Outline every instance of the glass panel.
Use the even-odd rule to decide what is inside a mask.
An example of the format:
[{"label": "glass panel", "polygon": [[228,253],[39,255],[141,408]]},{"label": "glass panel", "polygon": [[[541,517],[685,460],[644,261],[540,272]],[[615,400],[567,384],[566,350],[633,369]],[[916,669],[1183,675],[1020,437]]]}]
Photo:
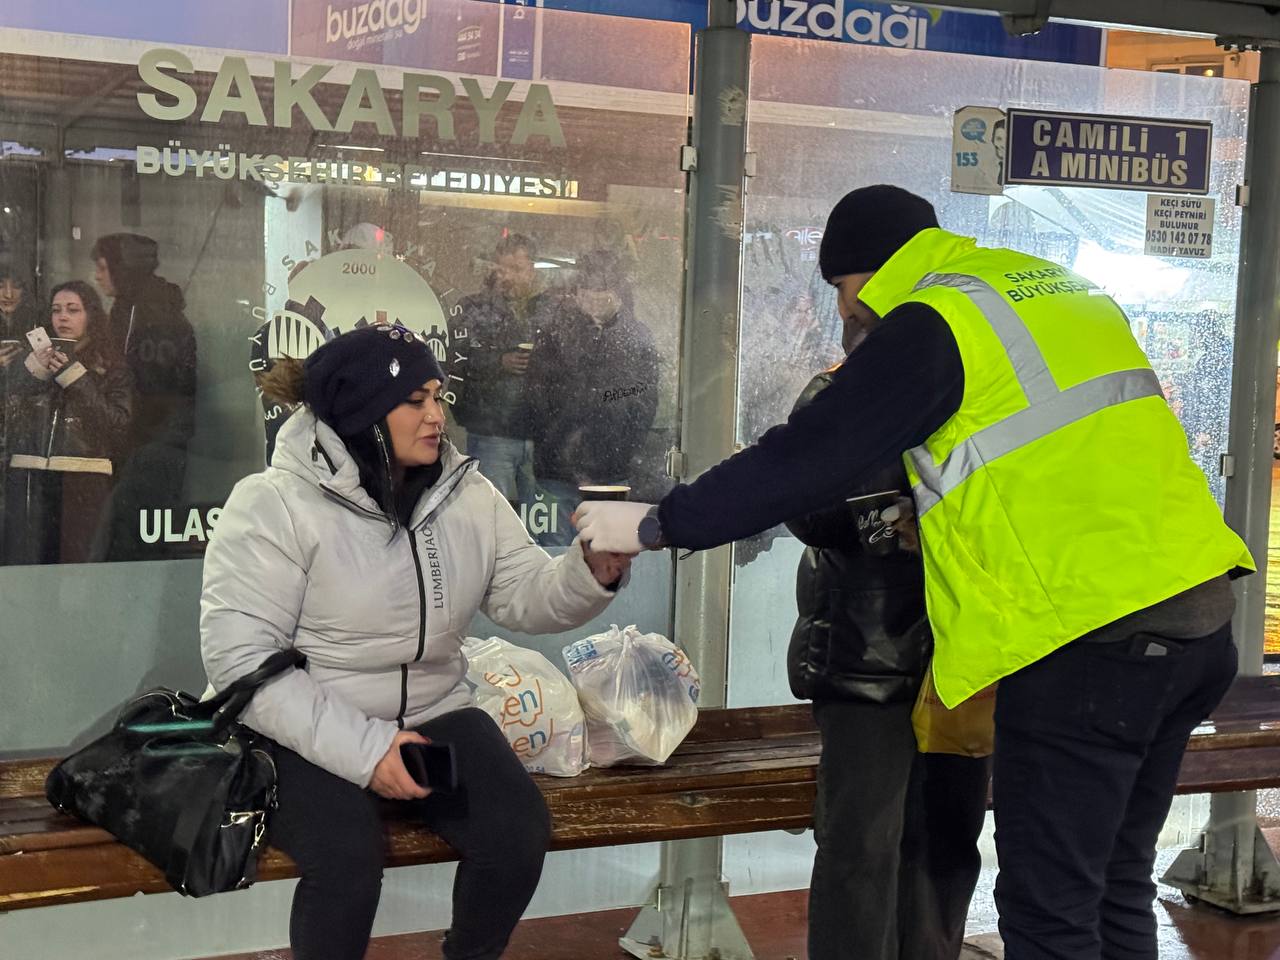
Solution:
[{"label": "glass panel", "polygon": [[[932,199],[945,227],[977,237],[986,246],[1012,246],[1068,265],[1097,282],[1124,307],[1187,431],[1193,454],[1221,498],[1217,458],[1225,446],[1240,221],[1233,188],[1242,180],[1248,91],[1247,83],[1020,61],[996,61],[960,55],[875,49],[762,37],[754,39],[749,139],[758,164],[747,195],[738,439],[745,444],[785,417],[810,377],[839,358],[839,323],[831,290],[817,272],[816,251],[830,206],[849,188],[875,182],[894,182]],[[1137,192],[1018,186],[995,198],[949,193],[951,116],[958,107],[972,104],[1021,105],[1115,114],[1210,118],[1215,124],[1211,184],[1218,215],[1212,260],[1159,260],[1144,256],[1145,195]],[[786,699],[776,660],[760,654],[781,650],[796,609],[785,602],[799,546],[777,542],[781,528],[737,547],[731,700],[736,706]],[[774,614],[755,616],[757,601]]]},{"label": "glass panel", "polygon": [[[622,484],[647,501],[665,492],[664,453],[674,443],[685,181],[678,162],[688,123],[688,26],[449,0],[384,5],[401,19],[375,29],[356,20],[362,3],[295,1],[291,17],[254,20],[251,3],[228,0],[261,34],[213,23],[207,38],[167,19],[101,30],[154,39],[84,37],[0,26],[0,314],[4,321],[3,563],[4,627],[0,641],[0,756],[56,754],[105,730],[122,699],[153,684],[203,690],[197,631],[203,553],[233,483],[260,469],[289,411],[258,396],[253,377],[284,357],[303,358],[333,334],[378,321],[397,322],[426,336],[449,371],[450,437],[495,482],[524,477],[508,494],[530,533],[554,553],[565,549],[579,483]],[[46,911],[15,917],[18,943],[69,946],[91,924],[102,955],[135,955],[139,927],[154,956],[276,946],[284,939],[288,887],[266,885],[236,899],[257,904],[246,922],[237,911],[179,915],[168,897],[67,909],[82,920],[59,923]],[[656,846],[556,855],[534,914],[639,903],[657,872]],[[562,667],[561,646],[616,622],[670,635],[670,556],[643,556],[617,601],[597,620],[563,636],[524,636],[476,616],[468,632],[527,642]],[[445,925],[451,867],[389,877],[379,932]],[[70,408],[74,386],[42,378],[27,365],[29,330],[43,329],[94,390]]]},{"label": "glass panel", "polygon": [[[1238,82],[914,51],[899,51],[759,37],[753,39],[749,141],[757,159],[756,175],[748,183],[740,362],[739,440],[748,444],[770,425],[784,419],[808,380],[839,357],[839,324],[830,290],[817,272],[816,251],[829,209],[848,189],[887,181],[917,192],[935,203],[942,225],[991,246],[1010,246],[1065,264],[1098,283],[1125,308],[1186,430],[1191,449],[1221,501],[1224,486],[1216,467],[1226,441],[1240,220],[1233,187],[1242,180],[1248,85]],[[951,114],[966,105],[1027,106],[1058,110],[1213,120],[1215,137],[1211,180],[1217,220],[1212,260],[1159,260],[1144,256],[1145,196],[1136,192],[1016,186],[995,198],[950,193]],[[738,706],[791,702],[784,657],[796,619],[795,580],[803,545],[780,528],[736,545],[730,652],[729,705]],[[748,892],[788,885],[812,856],[812,840],[779,835],[726,842],[726,871],[745,882]]]},{"label": "glass panel", "polygon": [[1278,393],[1275,414],[1275,441],[1273,449],[1275,460],[1272,473],[1272,493],[1266,574],[1267,578],[1267,595],[1265,621],[1264,655],[1273,669],[1280,669],[1280,376],[1277,382]]}]

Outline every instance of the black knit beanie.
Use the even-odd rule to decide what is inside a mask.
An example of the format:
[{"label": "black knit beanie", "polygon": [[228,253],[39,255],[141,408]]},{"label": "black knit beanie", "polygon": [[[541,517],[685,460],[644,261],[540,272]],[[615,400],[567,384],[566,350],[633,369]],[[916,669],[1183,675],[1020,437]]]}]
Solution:
[{"label": "black knit beanie", "polygon": [[857,189],[846,194],[836,205],[829,216],[819,250],[819,265],[823,278],[828,281],[844,275],[873,272],[881,268],[897,251],[922,230],[939,226],[935,210],[929,201],[896,186],[876,185]]},{"label": "black knit beanie", "polygon": [[345,438],[371,428],[430,379],[444,381],[445,374],[422,336],[399,325],[389,326],[380,324],[355,329],[321,345],[305,360],[305,401],[318,418]]}]

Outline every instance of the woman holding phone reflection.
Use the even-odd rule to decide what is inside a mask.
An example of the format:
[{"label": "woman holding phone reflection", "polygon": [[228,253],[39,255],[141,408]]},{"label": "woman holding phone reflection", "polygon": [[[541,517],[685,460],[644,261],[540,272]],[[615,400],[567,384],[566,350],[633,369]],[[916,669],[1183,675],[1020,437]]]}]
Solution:
[{"label": "woman holding phone reflection", "polygon": [[85,562],[94,558],[92,546],[112,483],[118,442],[129,423],[133,407],[132,378],[107,330],[107,315],[96,292],[86,283],[72,280],[53,289],[49,321],[56,338],[36,335],[21,367],[11,377],[8,399],[9,451],[5,527],[6,562],[11,563]]},{"label": "woman holding phone reflection", "polygon": [[26,332],[40,325],[40,314],[34,302],[34,285],[25,271],[6,260],[0,258],[0,367],[7,367],[16,359],[20,359],[26,346],[24,336]]}]

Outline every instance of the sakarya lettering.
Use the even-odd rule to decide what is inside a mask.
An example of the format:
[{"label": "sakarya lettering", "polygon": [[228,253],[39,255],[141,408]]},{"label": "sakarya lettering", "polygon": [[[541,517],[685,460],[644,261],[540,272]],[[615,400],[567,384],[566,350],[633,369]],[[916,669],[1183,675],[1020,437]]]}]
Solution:
[{"label": "sakarya lettering", "polygon": [[[161,121],[184,121],[196,115],[201,122],[220,123],[226,114],[239,114],[249,125],[291,128],[298,113],[314,131],[351,132],[356,124],[371,124],[381,136],[420,137],[424,117],[434,124],[437,141],[455,141],[454,112],[460,101],[476,113],[480,142],[496,143],[497,116],[515,88],[511,80],[498,81],[487,95],[476,78],[461,77],[462,98],[451,79],[433,74],[406,72],[402,75],[402,95],[399,116],[393,117],[375,69],[355,68],[342,105],[335,119],[324,113],[313,95],[314,88],[333,69],[333,65],[313,64],[294,77],[291,61],[274,60],[267,103],[259,95],[245,57],[225,56],[202,106],[195,86],[182,78],[196,73],[189,57],[177,50],[158,48],[145,52],[139,62],[139,77],[148,88],[137,93],[137,101],[145,114]],[[509,141],[520,146],[533,137],[544,137],[554,146],[565,147],[565,139],[548,85],[530,83]]]}]

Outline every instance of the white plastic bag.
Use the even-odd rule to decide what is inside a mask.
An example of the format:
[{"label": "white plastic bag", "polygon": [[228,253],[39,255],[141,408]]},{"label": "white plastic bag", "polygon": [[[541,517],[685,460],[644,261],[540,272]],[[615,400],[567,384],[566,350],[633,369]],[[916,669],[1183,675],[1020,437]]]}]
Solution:
[{"label": "white plastic bag", "polygon": [[681,649],[660,634],[641,634],[633,624],[620,631],[615,624],[608,633],[586,638],[564,647],[564,657],[587,719],[588,756],[592,765],[606,766],[625,761],[663,764],[696,723],[700,680],[691,662]]},{"label": "white plastic bag", "polygon": [[575,776],[587,768],[584,716],[576,692],[564,675],[542,654],[493,637],[486,640],[467,638],[462,647],[468,659],[467,680],[475,686],[477,705],[493,718],[528,771],[564,777]]}]

